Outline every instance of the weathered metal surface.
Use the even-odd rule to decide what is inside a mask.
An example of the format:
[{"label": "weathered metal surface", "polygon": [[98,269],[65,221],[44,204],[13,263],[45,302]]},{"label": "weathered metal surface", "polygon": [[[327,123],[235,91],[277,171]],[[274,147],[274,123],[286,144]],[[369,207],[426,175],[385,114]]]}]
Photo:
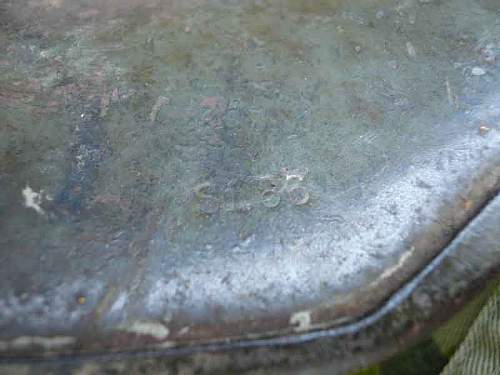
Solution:
[{"label": "weathered metal surface", "polygon": [[13,364],[0,367],[0,372],[11,373],[42,374],[51,372],[82,374],[119,373],[160,373],[164,374],[225,373],[243,372],[254,375],[277,374],[344,374],[348,371],[385,358],[404,349],[424,336],[433,328],[447,319],[473,295],[485,285],[495,286],[500,282],[498,268],[500,233],[497,229],[500,223],[500,199],[497,197],[483,209],[481,213],[431,262],[406,283],[387,301],[375,311],[357,322],[326,330],[315,331],[308,334],[285,336],[269,339],[222,343],[184,349],[117,354],[112,356],[77,356],[65,361],[54,361],[44,364]]},{"label": "weathered metal surface", "polygon": [[[0,358],[52,357],[152,350],[179,352],[230,342],[225,346],[278,344],[310,332],[351,325],[370,314],[437,256],[498,190],[500,175],[500,14],[494,1],[237,1],[73,1],[69,0],[0,2],[0,286]],[[499,269],[497,256],[482,271]]]}]

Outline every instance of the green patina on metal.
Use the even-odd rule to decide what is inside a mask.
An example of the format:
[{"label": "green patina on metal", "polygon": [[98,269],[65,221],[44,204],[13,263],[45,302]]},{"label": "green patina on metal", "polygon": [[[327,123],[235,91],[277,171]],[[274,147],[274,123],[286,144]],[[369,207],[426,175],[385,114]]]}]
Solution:
[{"label": "green patina on metal", "polygon": [[[500,132],[499,81],[500,27],[496,1],[407,1],[391,0],[361,1],[229,1],[131,0],[123,1],[21,0],[0,2],[0,314],[1,340],[10,355],[39,354],[45,336],[72,337],[87,351],[131,350],[294,335],[359,321],[373,312],[442,251],[499,190]],[[451,300],[455,290],[416,299],[430,315],[440,298]],[[169,333],[165,339],[129,331],[123,327],[155,327]],[[409,309],[402,309],[390,329],[398,330],[413,318]],[[29,337],[18,351],[12,349],[17,337]],[[456,290],[466,290],[468,279],[456,283]]]}]

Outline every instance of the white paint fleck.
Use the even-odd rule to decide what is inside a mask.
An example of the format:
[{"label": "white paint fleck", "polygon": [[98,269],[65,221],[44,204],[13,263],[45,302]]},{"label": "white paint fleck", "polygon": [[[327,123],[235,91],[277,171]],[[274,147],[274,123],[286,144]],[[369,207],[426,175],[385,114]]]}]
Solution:
[{"label": "white paint fleck", "polygon": [[15,339],[10,342],[10,347],[14,349],[19,349],[28,348],[32,346],[40,346],[44,348],[49,350],[66,346],[73,344],[77,340],[73,337],[61,336],[48,337],[30,336],[22,336]]},{"label": "white paint fleck", "polygon": [[294,180],[303,181],[307,172],[303,173],[288,173],[287,169],[286,171],[285,169],[285,177],[286,181]]},{"label": "white paint fleck", "polygon": [[483,68],[479,67],[474,67],[473,69],[472,67],[471,74],[474,76],[482,76],[486,74],[486,72]]},{"label": "white paint fleck", "polygon": [[133,333],[140,335],[145,335],[153,337],[158,340],[163,340],[167,338],[170,332],[168,328],[164,325],[160,323],[154,322],[150,322],[136,321],[126,328],[127,331]]},{"label": "white paint fleck", "polygon": [[16,348],[18,349],[20,348],[24,348],[32,346],[32,337],[26,336],[22,336],[12,340],[10,345],[12,348]]},{"label": "white paint fleck", "polygon": [[392,267],[389,268],[382,273],[378,280],[382,280],[387,278],[391,276],[401,268],[405,265],[405,264],[412,256],[415,252],[415,248],[411,247],[409,251],[405,252],[400,258],[397,264]]},{"label": "white paint fleck", "polygon": [[159,348],[170,348],[175,346],[175,342],[171,341],[165,341],[156,346]]},{"label": "white paint fleck", "polygon": [[407,52],[409,56],[413,58],[416,57],[417,53],[415,48],[412,43],[408,41],[406,44]]},{"label": "white paint fleck", "polygon": [[44,214],[44,212],[40,205],[42,202],[42,198],[43,190],[39,193],[35,192],[28,184],[22,191],[22,194],[24,198],[26,207],[34,209],[36,212],[42,215]]},{"label": "white paint fleck", "polygon": [[311,327],[311,316],[310,311],[301,311],[295,313],[291,315],[290,320],[290,324],[294,326],[294,330],[297,332],[301,332],[309,330]]},{"label": "white paint fleck", "polygon": [[178,333],[178,335],[182,336],[183,335],[187,334],[190,330],[190,327],[188,326],[186,326],[182,328]]}]

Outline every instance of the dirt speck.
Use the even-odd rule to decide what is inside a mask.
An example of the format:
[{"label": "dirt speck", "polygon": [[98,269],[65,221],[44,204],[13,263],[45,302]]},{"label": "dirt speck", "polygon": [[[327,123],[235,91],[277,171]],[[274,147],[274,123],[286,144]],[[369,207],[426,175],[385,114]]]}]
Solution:
[{"label": "dirt speck", "polygon": [[86,303],[86,297],[84,296],[78,296],[77,299],[77,303],[80,305],[82,305]]},{"label": "dirt speck", "polygon": [[214,110],[218,109],[222,111],[225,110],[226,104],[226,102],[224,98],[216,96],[211,96],[203,99],[200,104],[202,107],[207,108]]},{"label": "dirt speck", "polygon": [[483,136],[487,134],[491,129],[490,127],[484,124],[482,125],[480,125],[479,130],[479,134]]}]

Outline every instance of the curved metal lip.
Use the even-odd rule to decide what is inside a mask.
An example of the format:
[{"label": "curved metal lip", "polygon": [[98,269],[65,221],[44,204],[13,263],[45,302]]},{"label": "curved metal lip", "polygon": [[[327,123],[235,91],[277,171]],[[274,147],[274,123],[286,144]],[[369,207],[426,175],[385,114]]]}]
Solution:
[{"label": "curved metal lip", "polygon": [[303,344],[321,339],[338,337],[356,333],[371,326],[392,312],[414,292],[430,274],[448,258],[457,249],[453,245],[461,242],[465,236],[464,231],[479,218],[493,201],[500,201],[500,196],[499,192],[494,192],[478,211],[457,233],[437,256],[433,259],[419,272],[394,293],[376,310],[358,321],[339,326],[303,333],[291,334],[265,338],[253,339],[232,340],[210,343],[197,344],[181,347],[175,347],[155,350],[151,349],[120,351],[98,354],[63,354],[48,358],[12,357],[0,358],[0,363],[44,363],[57,362],[76,363],[91,360],[105,362],[119,359],[171,357],[202,353],[227,351],[241,349],[263,348],[274,346],[286,346]]}]

